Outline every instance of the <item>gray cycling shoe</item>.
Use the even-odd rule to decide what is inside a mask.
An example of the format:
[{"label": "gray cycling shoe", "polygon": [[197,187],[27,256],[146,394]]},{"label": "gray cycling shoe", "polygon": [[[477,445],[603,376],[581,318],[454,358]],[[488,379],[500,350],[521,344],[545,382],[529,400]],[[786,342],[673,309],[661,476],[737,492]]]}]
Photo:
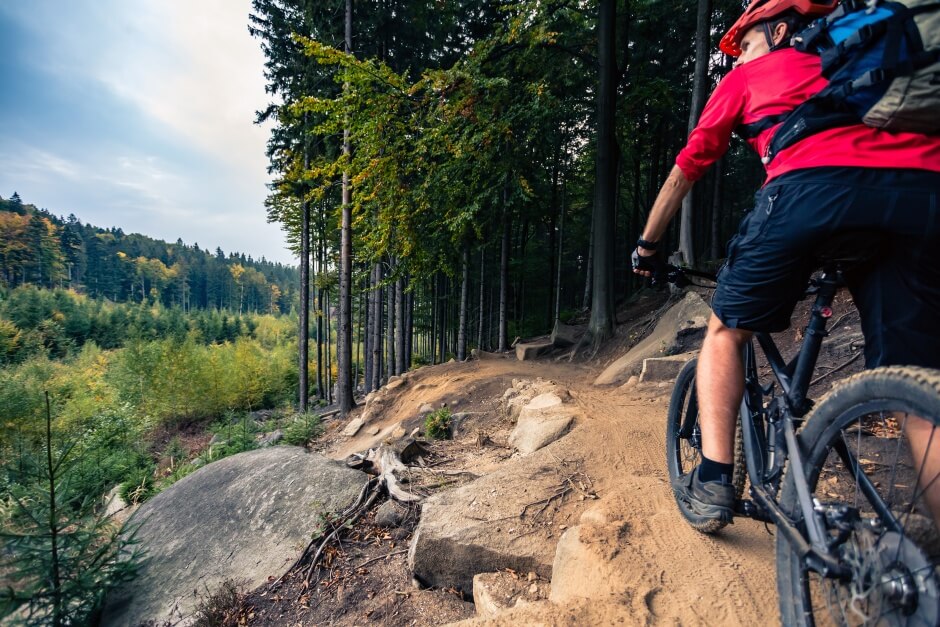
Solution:
[{"label": "gray cycling shoe", "polygon": [[735,497],[734,487],[728,483],[714,481],[706,482],[701,482],[698,477],[698,468],[696,467],[689,472],[678,477],[673,483],[673,489],[677,497],[688,504],[693,513],[708,519],[720,520],[727,523],[732,522]]}]

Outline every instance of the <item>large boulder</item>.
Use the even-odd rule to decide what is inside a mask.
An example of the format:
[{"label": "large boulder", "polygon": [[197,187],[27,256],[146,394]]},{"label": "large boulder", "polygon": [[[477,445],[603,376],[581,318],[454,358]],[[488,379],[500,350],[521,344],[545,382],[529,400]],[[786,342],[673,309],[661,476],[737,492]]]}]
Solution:
[{"label": "large boulder", "polygon": [[553,350],[554,346],[549,339],[528,343],[519,343],[515,345],[515,350],[516,358],[520,361],[532,360],[547,354]]},{"label": "large boulder", "polygon": [[190,615],[196,605],[196,595],[215,590],[224,580],[235,579],[245,583],[249,589],[283,573],[302,551],[321,518],[349,507],[368,480],[367,475],[299,447],[279,446],[242,453],[211,464],[189,475],[143,505],[129,522],[141,524],[136,538],[149,555],[136,579],[110,596],[104,615],[103,625],[137,625],[148,620],[173,623]]},{"label": "large boulder", "polygon": [[556,320],[550,339],[552,344],[557,348],[564,348],[572,346],[580,340],[585,331],[585,327],[581,326],[569,326]]},{"label": "large boulder", "polygon": [[699,295],[689,291],[683,299],[664,313],[650,335],[605,369],[594,381],[594,385],[602,386],[622,384],[628,380],[630,376],[638,373],[644,359],[675,354],[691,348],[686,344],[695,344],[704,335],[711,312],[710,308]]},{"label": "large boulder", "polygon": [[495,472],[456,489],[436,494],[423,502],[420,520],[409,549],[409,564],[415,577],[425,585],[446,588],[454,587],[467,595],[473,594],[473,578],[476,574],[510,568],[517,572],[534,572],[542,579],[550,579],[555,543],[546,536],[550,529],[540,526],[538,521],[520,515],[531,504],[550,497],[564,477],[557,461],[560,449],[554,451],[559,442],[528,456],[514,460]]}]

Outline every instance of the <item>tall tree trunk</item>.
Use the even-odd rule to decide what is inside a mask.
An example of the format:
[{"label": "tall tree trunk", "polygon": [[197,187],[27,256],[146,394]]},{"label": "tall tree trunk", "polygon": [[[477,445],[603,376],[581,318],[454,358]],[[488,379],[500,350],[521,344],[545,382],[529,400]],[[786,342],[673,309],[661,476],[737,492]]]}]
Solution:
[{"label": "tall tree trunk", "polygon": [[353,381],[353,386],[354,392],[358,389],[360,374],[362,367],[361,351],[363,346],[364,320],[363,316],[364,312],[363,301],[365,291],[361,289],[357,302],[357,319],[354,325],[356,336],[354,340],[355,350],[355,361]]},{"label": "tall tree trunk", "polygon": [[[508,301],[509,268],[510,224],[508,213],[508,207],[504,207],[504,216],[503,235],[501,245],[500,268],[499,309],[498,352],[504,352],[508,350],[507,341]],[[504,191],[504,203],[509,195]]]},{"label": "tall tree trunk", "polygon": [[554,300],[555,304],[554,315],[554,324],[560,323],[560,304],[561,292],[562,270],[562,255],[564,240],[564,227],[566,206],[567,194],[567,176],[562,180],[562,198],[559,222],[557,261],[557,275],[556,279]]},{"label": "tall tree trunk", "polygon": [[317,342],[317,395],[319,399],[326,399],[326,386],[324,376],[324,320],[323,316],[324,306],[324,290],[321,284],[320,276],[323,271],[323,241],[318,239],[317,248],[316,276],[317,310],[316,338]]},{"label": "tall tree trunk", "polygon": [[549,270],[548,274],[549,279],[547,305],[548,309],[547,315],[548,319],[548,324],[551,325],[554,319],[553,314],[555,307],[554,299],[556,291],[555,288],[555,282],[557,278],[555,267],[557,255],[556,250],[558,243],[558,235],[557,231],[558,213],[556,194],[555,188],[558,182],[554,180],[553,184],[550,222],[548,227],[549,231],[548,262]]},{"label": "tall tree trunk", "polygon": [[[349,172],[344,171],[342,177],[342,204],[339,285],[339,297],[337,339],[337,360],[338,364],[337,387],[337,400],[341,415],[345,416],[355,405],[353,396],[352,375],[352,288],[351,284],[352,276],[351,261],[352,257],[351,236],[351,192]],[[352,0],[345,0],[345,46],[347,54],[352,54]],[[348,158],[351,153],[351,147],[349,139],[349,128],[344,128],[342,153]],[[343,89],[349,89],[347,84]]]},{"label": "tall tree trunk", "polygon": [[333,403],[332,356],[332,343],[331,339],[332,333],[332,316],[329,290],[327,290],[325,296],[326,308],[325,312],[326,316],[326,340],[325,344],[326,364],[325,380],[326,384],[326,398],[328,405]]},{"label": "tall tree trunk", "polygon": [[480,279],[479,302],[479,320],[477,340],[477,348],[482,351],[484,347],[483,345],[484,313],[484,298],[485,272],[485,245],[481,247],[480,260]]},{"label": "tall tree trunk", "polygon": [[438,350],[440,357],[440,362],[443,363],[446,359],[446,348],[447,350],[446,338],[448,323],[447,308],[448,300],[448,291],[447,280],[443,273],[439,273],[438,276],[440,285],[439,294],[440,316],[440,322],[438,332]]},{"label": "tall tree trunk", "polygon": [[[415,308],[414,304],[415,292],[413,290],[405,293],[407,299],[406,312],[406,335],[407,341],[405,349],[405,370],[410,369],[412,365],[412,360],[414,349],[414,312]],[[406,279],[406,283],[410,286],[410,276]]]},{"label": "tall tree trunk", "polygon": [[487,325],[487,333],[486,338],[487,350],[492,350],[493,344],[493,340],[492,336],[493,332],[493,314],[494,306],[493,289],[491,284],[489,291]]},{"label": "tall tree trunk", "polygon": [[[692,98],[688,127],[689,134],[695,128],[706,100],[708,63],[709,59],[709,36],[711,17],[711,0],[698,0],[697,7],[697,18],[695,64],[694,70]],[[684,262],[690,265],[694,264],[693,212],[694,208],[693,194],[691,192],[683,198],[680,221],[679,250]]]},{"label": "tall tree trunk", "polygon": [[431,290],[430,315],[431,320],[429,341],[430,349],[430,360],[431,364],[436,364],[437,346],[436,341],[439,315],[438,290],[438,279],[436,273],[432,280]]},{"label": "tall tree trunk", "polygon": [[[309,374],[308,370],[309,358],[309,326],[310,296],[309,292],[310,280],[310,210],[309,203],[305,198],[301,204],[301,244],[300,267],[300,303],[298,336],[299,344],[299,387],[298,410],[302,412],[307,412],[309,393]],[[308,152],[305,148],[304,161],[305,170],[309,167],[309,157]]]},{"label": "tall tree trunk", "polygon": [[372,348],[374,340],[373,331],[374,303],[374,269],[372,269],[366,277],[365,282],[364,296],[366,301],[365,308],[364,335],[365,333],[364,347],[364,389],[367,393],[373,390],[373,382],[372,375],[373,369]]},{"label": "tall tree trunk", "polygon": [[462,273],[461,296],[459,316],[459,322],[456,353],[458,362],[466,360],[467,336],[467,320],[469,284],[469,245],[465,244],[462,253]]},{"label": "tall tree trunk", "polygon": [[710,231],[711,231],[711,259],[716,260],[722,257],[721,250],[722,245],[720,224],[722,215],[723,175],[725,162],[725,158],[723,157],[716,162],[714,169],[715,184],[714,184]]},{"label": "tall tree trunk", "polygon": [[396,326],[395,337],[396,341],[395,354],[395,374],[400,375],[405,371],[406,352],[405,320],[404,283],[403,279],[400,275],[395,284],[395,308],[396,312],[395,316]]},{"label": "tall tree trunk", "polygon": [[[386,290],[387,303],[386,352],[386,368],[387,376],[392,376],[395,372],[395,284],[391,283]],[[390,276],[395,272],[394,260],[390,258],[389,264]]]},{"label": "tall tree trunk", "polygon": [[382,346],[383,342],[382,335],[383,307],[382,289],[380,286],[382,279],[382,263],[376,263],[373,269],[374,301],[373,318],[371,323],[372,327],[372,390],[378,389],[381,385],[382,375]]},{"label": "tall tree trunk", "polygon": [[585,275],[585,286],[582,301],[582,309],[587,310],[590,305],[592,296],[593,274],[594,246],[594,223],[592,218],[589,236],[589,245],[588,254],[586,262]]},{"label": "tall tree trunk", "polygon": [[616,76],[617,70],[615,57],[616,45],[616,0],[600,0],[599,11],[599,85],[597,99],[597,157],[593,220],[594,230],[593,291],[591,315],[588,332],[584,337],[592,340],[594,352],[613,334],[615,320],[613,284],[614,238],[614,208],[617,183],[617,165],[614,117],[616,106]]}]

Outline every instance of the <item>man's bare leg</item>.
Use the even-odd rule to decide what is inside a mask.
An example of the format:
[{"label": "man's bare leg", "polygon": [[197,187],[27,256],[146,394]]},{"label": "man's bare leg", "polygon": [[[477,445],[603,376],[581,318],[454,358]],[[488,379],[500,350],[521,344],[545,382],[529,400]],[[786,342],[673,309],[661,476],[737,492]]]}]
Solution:
[{"label": "man's bare leg", "polygon": [[904,425],[904,430],[910,444],[915,465],[919,475],[920,490],[925,490],[924,497],[931,512],[936,525],[940,530],[940,478],[937,478],[940,473],[940,428],[925,419],[915,416],[897,416],[898,420]]},{"label": "man's bare leg", "polygon": [[727,327],[716,316],[712,315],[698,361],[696,384],[698,392],[699,412],[702,440],[702,452],[705,457],[715,462],[733,464],[734,437],[735,426],[744,390],[744,378],[741,349],[751,336],[751,332]]}]

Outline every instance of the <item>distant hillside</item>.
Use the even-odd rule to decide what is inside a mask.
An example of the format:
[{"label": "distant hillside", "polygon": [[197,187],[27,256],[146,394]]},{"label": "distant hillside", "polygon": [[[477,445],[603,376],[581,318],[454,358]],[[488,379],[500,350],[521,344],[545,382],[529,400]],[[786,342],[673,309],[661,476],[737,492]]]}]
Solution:
[{"label": "distant hillside", "polygon": [[299,280],[297,268],[236,253],[226,254],[218,247],[214,254],[178,240],[173,244],[138,234],[126,234],[119,228],[105,229],[83,223],[73,214],[64,219],[25,203],[15,192],[10,199],[0,198],[0,287],[14,287],[26,283],[47,287],[68,287],[95,297],[104,297],[115,301],[154,302],[191,309],[226,308],[242,312],[255,311],[288,312],[296,300],[296,286]]}]

